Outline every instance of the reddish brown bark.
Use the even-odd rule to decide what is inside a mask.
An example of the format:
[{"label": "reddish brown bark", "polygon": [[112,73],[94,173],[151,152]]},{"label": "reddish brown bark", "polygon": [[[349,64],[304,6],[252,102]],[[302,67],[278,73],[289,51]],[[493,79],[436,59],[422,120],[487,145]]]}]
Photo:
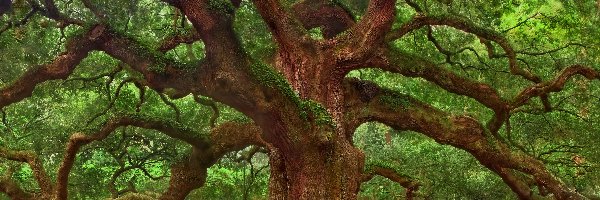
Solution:
[{"label": "reddish brown bark", "polygon": [[186,162],[182,162],[171,167],[171,177],[169,187],[167,190],[159,199],[164,200],[175,200],[184,199],[191,191],[200,187],[205,183],[206,177],[206,168],[200,167],[198,163]]},{"label": "reddish brown bark", "polygon": [[383,167],[375,166],[370,167],[372,172],[367,174],[363,175],[362,181],[365,182],[371,180],[375,175],[379,175],[397,183],[404,187],[406,191],[406,200],[410,200],[414,199],[415,195],[414,193],[417,191],[420,186],[418,182],[411,178],[402,174],[398,174],[395,170]]},{"label": "reddish brown bark", "polygon": [[3,181],[6,186],[6,191],[14,194],[20,196],[25,197],[24,194],[27,194],[27,196],[34,196],[41,199],[47,199],[51,197],[53,193],[54,188],[54,184],[51,180],[44,168],[43,164],[36,154],[30,151],[16,151],[0,147],[0,157],[19,162],[27,163],[33,172],[34,178],[37,182],[41,190],[41,194],[37,194],[33,195],[25,193],[19,188],[17,184],[12,181],[9,177],[3,177],[4,181]]},{"label": "reddish brown bark", "polygon": [[93,42],[98,38],[92,33],[99,31],[104,28],[101,26],[95,27],[89,32],[81,36],[73,38],[68,42],[66,51],[57,56],[52,63],[34,67],[14,82],[0,89],[0,109],[6,106],[19,101],[30,96],[37,84],[50,80],[61,79],[66,79],[72,72],[75,68],[95,47]]},{"label": "reddish brown bark", "polygon": [[271,168],[270,191],[270,198],[275,199],[329,199],[333,198],[344,199],[357,199],[357,192],[362,181],[362,170],[364,162],[364,155],[357,149],[353,147],[347,142],[339,142],[345,140],[338,140],[335,144],[314,148],[308,147],[302,150],[303,152],[294,159],[285,156],[275,149],[270,150],[270,164]]},{"label": "reddish brown bark", "polygon": [[317,0],[305,0],[293,5],[293,12],[296,18],[299,19],[305,29],[309,30],[313,28],[322,28],[323,38],[328,39],[334,38],[338,34],[346,30],[355,24],[355,22],[349,11],[345,9],[336,2]]},{"label": "reddish brown bark", "polygon": [[[542,162],[522,152],[512,150],[504,143],[491,135],[486,128],[473,118],[466,116],[458,116],[445,113],[415,99],[410,96],[379,88],[371,83],[350,79],[346,83],[346,98],[348,107],[353,108],[348,112],[347,119],[353,128],[367,121],[378,121],[388,125],[397,130],[410,130],[422,133],[434,139],[440,144],[448,144],[466,151],[473,155],[480,163],[499,174],[521,199],[532,199],[531,192],[524,191],[524,182],[505,170],[509,169],[516,170],[529,175],[536,180],[540,187],[546,188],[559,199],[585,199],[581,195],[552,175],[546,168]],[[394,97],[400,102],[391,104],[384,99],[390,96]]]},{"label": "reddish brown bark", "polygon": [[[379,121],[399,130],[411,130],[420,132],[443,144],[449,144],[467,151],[502,178],[520,198],[531,199],[531,188],[517,173],[525,174],[560,199],[575,199],[581,197],[549,172],[541,162],[521,152],[513,151],[497,137],[497,133],[508,117],[509,112],[537,96],[545,100],[548,93],[560,91],[570,77],[579,74],[589,79],[599,79],[598,71],[577,64],[565,70],[553,81],[543,82],[535,75],[518,67],[515,52],[503,36],[456,17],[433,17],[418,15],[411,21],[390,33],[391,26],[395,19],[396,1],[372,0],[360,21],[355,22],[347,10],[323,0],[305,0],[293,5],[291,11],[276,0],[253,1],[279,47],[272,67],[283,74],[285,81],[274,75],[264,80],[254,70],[263,65],[247,56],[233,28],[233,20],[240,1],[234,1],[234,6],[214,9],[208,0],[168,0],[167,2],[179,9],[192,24],[195,30],[194,34],[166,39],[156,52],[105,25],[95,26],[82,36],[72,39],[64,52],[51,63],[29,71],[14,83],[0,90],[0,108],[29,97],[36,85],[48,80],[66,78],[90,50],[99,50],[121,61],[144,75],[144,80],[134,80],[139,87],[147,86],[157,91],[175,90],[171,98],[182,97],[189,94],[206,96],[235,108],[254,120],[256,125],[226,123],[215,127],[210,138],[191,137],[184,131],[160,122],[139,120],[125,117],[110,121],[97,133],[90,135],[74,134],[67,145],[64,160],[58,172],[56,188],[38,182],[44,191],[56,191],[57,199],[66,199],[69,174],[81,146],[107,137],[116,127],[130,125],[159,130],[174,138],[188,143],[195,148],[189,158],[173,166],[170,186],[160,199],[182,199],[194,189],[203,186],[207,169],[226,152],[241,149],[249,145],[266,146],[269,150],[271,168],[270,193],[272,199],[355,199],[362,179],[364,155],[352,145],[352,133],[360,124],[370,121]],[[467,79],[420,58],[393,51],[386,43],[422,26],[444,25],[477,35],[488,48],[490,57],[508,57],[510,72],[536,83],[525,89],[512,101],[504,99],[491,85]],[[452,93],[471,97],[495,112],[495,117],[486,127],[473,118],[448,114],[408,96],[383,89],[373,83],[343,79],[349,71],[364,67],[374,67],[411,77],[421,77]],[[166,58],[162,53],[182,43],[190,43],[201,39],[206,48],[206,59],[196,66],[184,66]],[[309,37],[305,28],[323,27],[325,40],[315,40]],[[318,114],[312,106],[317,103],[324,108],[331,121],[320,123]],[[415,188],[383,168],[378,173],[404,184],[409,188]],[[497,42],[503,49],[506,55],[495,55],[490,41]],[[60,12],[48,1],[50,18],[60,18]],[[103,14],[86,0],[86,6],[101,18]],[[391,98],[393,102],[387,102],[383,96]],[[271,73],[264,69],[259,73]],[[31,162],[31,158],[21,162]]]},{"label": "reddish brown bark", "polygon": [[14,181],[10,179],[7,177],[4,177],[0,178],[0,191],[10,198],[14,200],[26,200],[33,199],[31,194],[28,193],[22,190],[18,184]]}]

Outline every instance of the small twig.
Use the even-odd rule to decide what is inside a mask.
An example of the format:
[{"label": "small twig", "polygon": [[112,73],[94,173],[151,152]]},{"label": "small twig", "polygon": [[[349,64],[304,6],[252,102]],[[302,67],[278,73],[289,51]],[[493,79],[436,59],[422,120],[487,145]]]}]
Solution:
[{"label": "small twig", "polygon": [[176,115],[176,121],[179,122],[181,121],[181,112],[179,108],[172,102],[167,98],[165,94],[161,93],[158,94],[163,102],[174,110]]},{"label": "small twig", "polygon": [[220,112],[215,102],[209,99],[206,99],[202,98],[199,96],[194,95],[194,100],[198,103],[202,105],[208,106],[212,109],[213,113],[209,121],[209,124],[211,128],[214,128],[216,125],[216,121],[219,117],[220,116]]},{"label": "small twig", "polygon": [[122,87],[127,83],[134,81],[132,78],[128,78],[128,79],[122,81],[117,88],[115,94],[114,99],[113,97],[109,104],[103,111],[98,113],[91,118],[86,124],[88,125],[92,123],[94,120],[103,115],[107,113],[114,105],[120,94]]}]

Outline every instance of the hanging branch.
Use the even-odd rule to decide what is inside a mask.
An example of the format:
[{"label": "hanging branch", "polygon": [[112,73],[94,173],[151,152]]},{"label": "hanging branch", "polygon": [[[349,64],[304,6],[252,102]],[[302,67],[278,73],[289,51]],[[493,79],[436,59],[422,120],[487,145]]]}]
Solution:
[{"label": "hanging branch", "polygon": [[165,94],[161,93],[159,93],[159,95],[161,99],[166,105],[170,107],[175,111],[176,119],[177,122],[181,122],[181,112],[179,108],[172,102],[167,98]]},{"label": "hanging branch", "polygon": [[216,120],[219,118],[220,112],[215,102],[209,99],[201,98],[200,96],[194,95],[194,100],[198,103],[202,105],[207,106],[211,108],[213,113],[212,114],[210,119],[209,122],[210,127],[213,128],[216,126]]}]

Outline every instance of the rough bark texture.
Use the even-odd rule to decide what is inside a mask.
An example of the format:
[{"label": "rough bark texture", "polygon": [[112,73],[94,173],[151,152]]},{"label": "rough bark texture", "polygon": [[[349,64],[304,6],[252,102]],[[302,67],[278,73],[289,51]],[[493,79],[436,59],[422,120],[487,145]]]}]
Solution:
[{"label": "rough bark texture", "polygon": [[11,177],[3,177],[0,181],[0,191],[10,198],[14,200],[25,200],[32,199],[31,194],[28,193],[22,190],[18,184],[14,181],[9,178]]},{"label": "rough bark texture", "polygon": [[[364,180],[364,154],[352,144],[352,134],[360,124],[372,121],[382,122],[398,130],[410,130],[422,133],[442,144],[448,144],[469,152],[482,164],[499,175],[521,199],[533,199],[532,189],[521,174],[535,180],[537,186],[546,189],[559,199],[579,199],[584,198],[552,175],[540,161],[522,152],[511,150],[496,134],[509,117],[509,113],[535,97],[546,99],[549,93],[561,91],[567,80],[577,74],[589,79],[600,79],[599,72],[589,67],[574,65],[566,69],[553,80],[545,81],[517,65],[516,54],[507,39],[500,34],[455,17],[432,17],[420,15],[394,31],[391,27],[396,17],[396,0],[371,0],[360,21],[356,21],[348,11],[334,2],[322,0],[306,0],[298,2],[289,9],[276,0],[257,0],[253,2],[270,30],[278,46],[273,66],[258,62],[246,54],[233,28],[233,19],[241,1],[233,1],[232,7],[222,0],[167,0],[166,2],[180,10],[193,25],[195,32],[189,35],[177,36],[164,41],[156,52],[103,24],[95,25],[85,33],[70,40],[65,51],[48,64],[30,70],[13,83],[0,90],[0,109],[30,96],[37,85],[45,81],[67,78],[90,51],[101,51],[126,64],[143,75],[143,80],[133,80],[139,88],[146,86],[159,92],[169,91],[172,98],[203,95],[233,107],[254,120],[254,124],[225,123],[213,128],[210,137],[201,137],[173,122],[137,116],[124,116],[110,120],[95,134],[74,133],[67,144],[64,157],[57,174],[56,187],[48,178],[36,156],[0,149],[0,157],[27,163],[33,168],[43,195],[39,199],[67,199],[69,173],[82,146],[105,138],[119,126],[134,126],[158,130],[173,138],[189,143],[194,149],[188,158],[171,167],[170,187],[159,199],[183,199],[193,190],[204,185],[207,169],[225,153],[253,145],[265,146],[269,151],[271,171],[270,184],[270,198],[275,199],[356,199],[360,185]],[[492,86],[462,77],[427,60],[398,52],[386,44],[413,30],[430,25],[445,25],[478,36],[491,48],[490,41],[499,44],[505,50],[505,55],[489,55],[508,58],[510,73],[535,83],[511,100],[504,99]],[[446,113],[406,95],[384,89],[371,82],[344,78],[349,71],[365,67],[373,67],[410,77],[421,77],[452,93],[472,98],[493,111],[495,117],[485,126],[473,118]],[[165,58],[163,53],[183,43],[191,43],[201,39],[206,48],[206,57],[196,66],[186,66]],[[407,188],[407,195],[410,199],[419,185],[386,169],[377,168],[374,172],[397,182]],[[9,180],[0,179],[0,190],[16,199],[32,197]],[[325,40],[313,40],[305,29],[322,27]],[[57,9],[48,9],[50,19],[62,20]],[[215,2],[226,6],[215,10]],[[104,14],[94,12],[100,19]],[[93,12],[97,9],[88,5]]]},{"label": "rough bark texture", "polygon": [[[361,124],[367,121],[375,120],[388,125],[398,130],[410,130],[420,132],[434,139],[439,143],[451,145],[458,148],[463,149],[471,154],[482,164],[500,175],[507,184],[523,199],[533,199],[533,193],[524,191],[524,180],[517,178],[506,170],[513,169],[529,175],[538,182],[539,186],[549,189],[558,199],[584,199],[581,195],[569,188],[546,169],[542,162],[522,152],[513,151],[505,144],[490,134],[484,126],[471,117],[450,115],[406,95],[379,88],[371,83],[351,79],[347,80],[346,93],[348,106],[356,109],[349,112],[347,119],[354,124]],[[392,102],[388,101],[389,96],[393,96],[398,101]]]}]

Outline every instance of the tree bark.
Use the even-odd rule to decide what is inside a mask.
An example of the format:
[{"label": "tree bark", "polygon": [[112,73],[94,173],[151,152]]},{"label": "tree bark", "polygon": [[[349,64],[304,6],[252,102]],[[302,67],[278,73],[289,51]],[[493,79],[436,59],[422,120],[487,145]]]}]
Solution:
[{"label": "tree bark", "polygon": [[[516,52],[502,35],[456,17],[448,16],[434,17],[418,14],[409,22],[389,33],[396,18],[396,0],[371,0],[360,21],[355,22],[352,15],[337,3],[326,0],[303,0],[289,8],[277,0],[254,0],[255,7],[270,30],[278,47],[273,66],[266,66],[249,57],[243,48],[233,26],[235,11],[241,1],[235,0],[232,6],[224,0],[163,0],[179,9],[193,25],[195,32],[191,35],[172,38],[164,42],[158,50],[164,53],[180,44],[203,40],[206,57],[197,65],[191,66],[175,62],[105,25],[94,26],[84,34],[67,42],[66,51],[58,56],[50,63],[31,69],[13,83],[0,89],[0,109],[32,95],[35,86],[44,81],[67,78],[91,51],[100,50],[143,74],[145,85],[159,92],[176,91],[172,97],[182,97],[189,94],[207,96],[236,109],[254,120],[255,124],[223,124],[212,129],[211,139],[191,137],[186,130],[180,130],[167,124],[123,118],[112,122],[95,135],[73,135],[67,146],[65,157],[57,175],[57,185],[52,185],[36,157],[23,154],[9,154],[0,147],[0,156],[30,164],[43,192],[49,194],[56,190],[56,199],[67,199],[69,174],[81,145],[106,138],[117,126],[131,125],[159,130],[172,137],[186,142],[195,147],[190,159],[173,166],[170,187],[160,199],[183,199],[193,190],[204,185],[206,170],[227,152],[242,149],[249,145],[266,146],[270,151],[270,199],[356,199],[360,184],[363,180],[364,154],[352,145],[352,132],[363,122],[379,121],[399,130],[418,131],[434,139],[441,144],[448,144],[469,152],[485,166],[497,173],[521,199],[531,199],[531,186],[515,173],[523,173],[559,199],[578,199],[582,197],[551,174],[541,161],[518,151],[513,151],[496,136],[511,111],[527,103],[530,99],[538,96],[547,100],[548,93],[561,91],[566,81],[575,75],[582,75],[588,79],[600,79],[600,72],[576,64],[566,69],[552,81],[542,82],[540,78],[518,66]],[[432,25],[446,25],[477,36],[485,43],[491,57],[495,57],[490,40],[496,42],[505,52],[511,73],[536,83],[509,101],[490,85],[464,78],[429,61],[392,50],[387,44],[413,30]],[[408,96],[363,81],[343,79],[348,72],[365,67],[374,67],[409,77],[420,77],[439,86],[449,92],[470,97],[494,111],[494,117],[487,127],[471,117],[449,114]],[[12,182],[0,178],[0,191],[24,198],[29,196]],[[51,0],[45,2],[49,18],[66,20]],[[323,30],[325,40],[312,39],[306,30],[318,27]],[[390,179],[403,182],[389,171],[379,170],[379,174],[387,174]],[[84,2],[89,9],[96,10],[90,5]],[[408,189],[417,186],[403,185]],[[101,18],[105,14],[94,13]],[[412,188],[407,194],[411,198]]]},{"label": "tree bark", "polygon": [[347,141],[344,139],[334,141],[331,145],[323,146],[318,148],[308,147],[294,155],[282,155],[281,152],[275,149],[271,149],[270,158],[271,171],[270,186],[270,199],[356,199],[361,181],[364,162],[364,154],[355,148]]}]

